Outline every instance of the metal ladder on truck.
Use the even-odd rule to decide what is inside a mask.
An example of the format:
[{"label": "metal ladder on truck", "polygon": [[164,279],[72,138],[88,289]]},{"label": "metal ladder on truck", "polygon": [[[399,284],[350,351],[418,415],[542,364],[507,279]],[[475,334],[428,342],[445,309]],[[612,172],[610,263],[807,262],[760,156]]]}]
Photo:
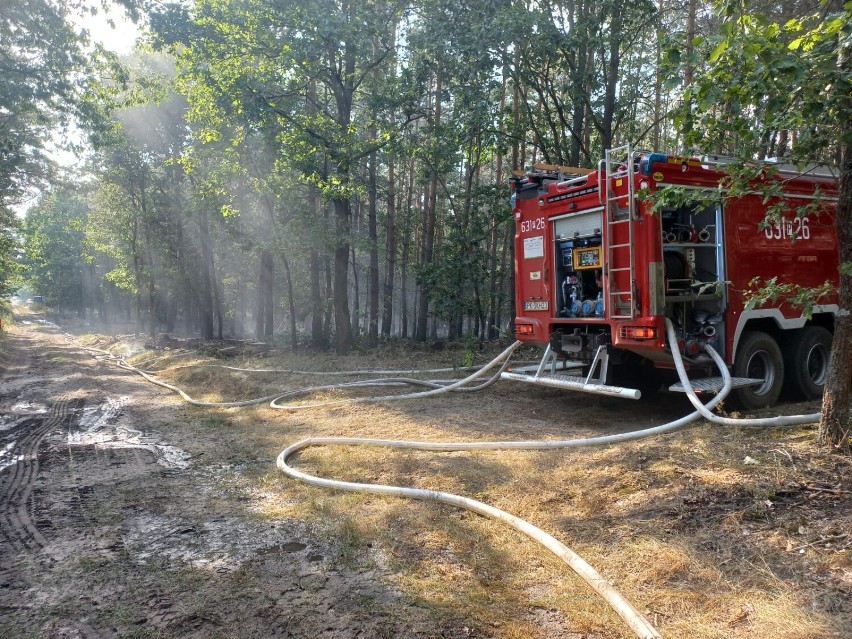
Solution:
[{"label": "metal ladder on truck", "polygon": [[[606,223],[606,301],[610,317],[614,319],[635,319],[637,303],[635,288],[634,222],[636,214],[634,153],[630,144],[626,145],[605,150],[605,159],[601,162],[606,173],[606,183],[602,185],[600,173],[602,169],[599,163],[599,181],[601,198],[605,207]],[[627,209],[619,207],[618,201],[624,199],[625,195],[616,195],[616,189],[620,190],[625,179],[627,183]],[[617,239],[616,233],[626,226],[626,240],[622,231]]]}]

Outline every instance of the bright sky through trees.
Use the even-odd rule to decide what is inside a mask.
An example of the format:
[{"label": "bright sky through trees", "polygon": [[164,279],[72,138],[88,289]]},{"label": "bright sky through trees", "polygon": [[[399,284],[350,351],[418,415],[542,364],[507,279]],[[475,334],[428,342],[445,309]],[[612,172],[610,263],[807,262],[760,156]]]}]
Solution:
[{"label": "bright sky through trees", "polygon": [[[119,8],[112,8],[109,12],[99,8],[96,15],[78,16],[71,17],[73,23],[88,30],[92,41],[103,45],[106,49],[121,55],[129,54],[133,48],[139,33],[137,25],[127,18],[123,10]],[[92,2],[92,6],[99,6],[101,2]]]},{"label": "bright sky through trees", "polygon": [[[126,17],[123,9],[114,7],[106,11],[100,7],[100,2],[90,2],[92,6],[99,7],[95,15],[87,14],[83,16],[70,13],[68,18],[76,27],[88,30],[90,40],[94,43],[100,44],[106,49],[122,56],[131,54],[139,34],[139,27]],[[70,167],[79,163],[80,159],[77,154],[64,148],[49,149],[50,156],[61,166]],[[68,134],[73,137],[83,138],[75,126]],[[19,210],[21,216],[28,205]]]}]

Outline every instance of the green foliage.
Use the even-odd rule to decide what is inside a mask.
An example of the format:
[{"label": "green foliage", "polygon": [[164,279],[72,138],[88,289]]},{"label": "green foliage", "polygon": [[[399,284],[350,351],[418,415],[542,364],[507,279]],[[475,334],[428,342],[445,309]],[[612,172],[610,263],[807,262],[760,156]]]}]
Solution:
[{"label": "green foliage", "polygon": [[11,208],[20,203],[30,189],[45,184],[51,175],[53,167],[45,152],[46,142],[56,138],[56,129],[69,124],[68,116],[76,111],[81,79],[86,62],[81,53],[81,38],[65,23],[65,12],[74,6],[52,0],[34,0],[27,2],[0,2],[0,67],[2,74],[0,85],[0,296],[8,295],[16,286],[16,280],[20,270],[15,260],[19,251],[17,232],[18,222]]},{"label": "green foliage", "polygon": [[637,113],[639,107],[654,90],[653,48],[647,45],[655,39],[659,17],[656,3],[644,1],[632,3],[580,0],[555,7],[548,4],[515,5],[504,17],[506,33],[503,40],[503,60],[524,92],[522,129],[512,133],[524,136],[530,129],[537,139],[537,145],[544,161],[549,163],[594,166],[607,146],[614,146],[617,140],[647,146],[647,135],[653,126],[648,126],[645,118],[653,118],[655,114]]},{"label": "green foliage", "polygon": [[[248,130],[256,131],[279,148],[275,155],[308,179],[315,182],[328,199],[351,198],[354,194],[350,171],[371,151],[384,145],[399,128],[375,117],[359,121],[355,107],[356,101],[375,101],[381,109],[394,108],[392,76],[388,76],[383,90],[371,95],[364,94],[365,79],[394,46],[388,28],[400,10],[393,3],[365,2],[340,5],[334,2],[269,2],[265,0],[245,0],[239,3],[205,0],[195,3],[192,13],[171,4],[151,17],[156,45],[169,48],[178,58],[181,70],[178,85],[189,99],[188,120],[198,126],[197,138],[204,143],[225,139],[239,146]],[[329,164],[337,170],[332,174],[325,167]]]},{"label": "green foliage", "polygon": [[[687,143],[707,151],[730,154],[751,160],[759,160],[769,134],[778,131],[798,131],[796,143],[789,148],[789,159],[798,162],[817,162],[831,159],[832,145],[849,139],[847,102],[852,86],[849,74],[841,71],[838,58],[841,48],[850,46],[852,35],[852,9],[848,6],[833,13],[823,10],[782,22],[759,10],[749,1],[718,0],[713,4],[721,21],[721,32],[696,44],[699,55],[709,63],[697,70],[694,83],[684,88],[683,104],[676,114],[676,121],[687,133]],[[682,65],[683,45],[674,45],[666,57],[670,62]]]},{"label": "green foliage", "polygon": [[84,252],[83,243],[88,211],[85,201],[72,193],[59,192],[48,195],[28,211],[22,229],[26,247],[23,261],[25,281],[29,288],[43,296],[46,304],[57,309],[78,310],[84,307],[85,299],[83,285],[85,263],[80,259]]},{"label": "green foliage", "polygon": [[810,320],[815,306],[836,292],[836,287],[831,281],[827,281],[818,287],[805,287],[792,283],[779,283],[776,277],[765,280],[756,278],[749,283],[749,287],[745,292],[748,300],[745,307],[746,312],[770,303],[776,306],[781,302],[786,302],[802,310],[802,314]]},{"label": "green foliage", "polygon": [[12,212],[0,206],[0,300],[17,289],[19,283],[20,265],[16,259],[21,249],[19,238],[19,221]]},{"label": "green foliage", "polygon": [[670,208],[675,209],[686,207],[696,209],[702,209],[708,206],[720,203],[723,199],[720,191],[708,189],[697,190],[693,188],[688,189],[680,186],[668,185],[654,191],[643,189],[637,195],[640,200],[651,204],[651,214],[658,214],[664,209]]},{"label": "green foliage", "polygon": [[65,12],[74,8],[74,3],[69,4],[52,0],[33,0],[26,2],[0,2],[0,68],[4,71],[0,86],[0,206],[5,207],[17,200],[31,186],[44,183],[50,172],[50,163],[45,154],[45,144],[56,137],[55,130],[69,124],[69,116],[78,111],[80,92],[88,62],[81,52],[83,41],[65,21]]},{"label": "green foliage", "polygon": [[[398,313],[401,274],[410,295],[414,273],[431,313],[455,328],[472,316],[481,330],[508,310],[512,231],[505,181],[507,172],[540,160],[594,166],[604,146],[624,139],[642,145],[654,115],[646,99],[654,89],[653,40],[682,17],[661,15],[651,0],[630,4],[584,0],[554,5],[483,0],[462,3],[445,1],[201,0],[149,5],[149,41],[158,53],[138,52],[124,61],[102,56],[76,89],[85,99],[75,106],[95,148],[82,255],[98,285],[126,306],[131,297],[138,314],[208,316],[214,287],[227,317],[237,320],[253,303],[260,250],[274,253],[276,278],[282,277],[285,258],[291,270],[293,313],[301,320],[325,303],[335,271],[347,271],[340,248],[351,248],[347,276],[352,294],[357,275],[362,299],[367,280],[372,294],[384,287],[365,275],[367,261],[396,271],[393,311]],[[431,201],[436,200],[435,248],[431,257],[422,252]],[[67,92],[47,91],[58,104],[67,104]],[[395,170],[394,198],[391,202],[390,166]],[[394,212],[396,239],[388,228]],[[279,289],[275,308],[284,307]]]}]

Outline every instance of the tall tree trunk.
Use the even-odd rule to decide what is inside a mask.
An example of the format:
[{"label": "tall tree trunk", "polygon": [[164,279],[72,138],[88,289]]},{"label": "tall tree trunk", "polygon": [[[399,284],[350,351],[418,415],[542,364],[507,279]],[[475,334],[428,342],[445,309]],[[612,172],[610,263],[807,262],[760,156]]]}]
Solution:
[{"label": "tall tree trunk", "polygon": [[273,294],[274,286],[274,259],[270,249],[262,249],[259,256],[259,277],[257,291],[256,329],[255,334],[257,339],[263,339],[273,334],[274,330]]},{"label": "tall tree trunk", "polygon": [[142,291],[143,267],[142,254],[139,239],[139,228],[138,215],[134,213],[131,235],[131,250],[133,258],[133,270],[135,290],[135,314],[136,332],[141,332],[142,328]]},{"label": "tall tree trunk", "polygon": [[[349,353],[353,344],[353,337],[351,328],[348,293],[348,270],[352,213],[349,196],[339,194],[333,199],[335,219],[334,290],[335,340],[337,352],[342,355]],[[352,122],[352,111],[356,86],[356,59],[357,45],[352,41],[346,40],[340,44],[339,57],[335,60],[342,72],[332,78],[331,87],[336,107],[335,121],[340,134],[344,136],[348,135]],[[344,189],[349,186],[352,180],[352,161],[346,158],[338,158],[335,166],[337,178]],[[348,18],[352,18],[354,4],[346,4]],[[333,59],[338,53],[332,53]]]},{"label": "tall tree trunk", "polygon": [[217,339],[223,340],[223,325],[224,321],[223,304],[223,288],[220,275],[215,266],[211,251],[211,262],[210,267],[213,286],[213,299],[215,312],[215,316],[217,321]]},{"label": "tall tree trunk", "polygon": [[414,160],[410,159],[408,165],[408,173],[404,226],[402,236],[401,267],[400,275],[401,279],[401,326],[400,335],[403,339],[409,336],[408,326],[409,322],[408,303],[408,266],[409,266],[413,211],[414,183]]},{"label": "tall tree trunk", "polygon": [[[852,368],[852,274],[848,268],[852,263],[852,131],[847,120],[842,148],[843,157],[840,166],[840,180],[836,216],[840,263],[847,267],[840,272],[839,293],[839,309],[835,317],[833,340],[823,397],[821,421],[819,425],[818,438],[820,443],[848,453],[851,445],[849,411],[850,381],[849,373]],[[840,68],[847,68],[852,52],[849,47],[840,47]],[[852,98],[846,95],[847,113],[852,111]]]},{"label": "tall tree trunk", "polygon": [[[695,34],[695,24],[697,5],[697,0],[688,0],[687,30],[686,37],[686,49],[687,63],[684,70],[683,86],[688,87],[692,84],[694,72],[692,61],[692,57]],[[685,121],[680,128],[685,133],[693,128],[691,108],[692,100],[688,100],[685,105],[686,110]],[[675,140],[675,148],[679,143],[680,131]],[[719,148],[716,152],[723,153],[723,149]]]},{"label": "tall tree trunk", "polygon": [[214,275],[211,271],[210,266],[212,259],[209,243],[209,233],[207,219],[204,213],[199,213],[196,218],[199,231],[198,235],[201,248],[201,271],[202,285],[199,294],[199,309],[200,331],[203,339],[208,340],[213,339],[214,332],[213,327],[213,315],[214,311],[213,298],[213,279]]},{"label": "tall tree trunk", "polygon": [[[591,157],[591,146],[592,122],[593,118],[591,108],[591,104],[589,100],[585,100],[585,113],[583,139],[583,152],[588,163],[594,164]],[[590,49],[588,53],[587,66],[587,81],[584,90],[584,95],[588,96],[592,93],[591,79],[594,73],[595,57],[595,49]]]},{"label": "tall tree trunk", "polygon": [[623,6],[617,2],[612,5],[612,16],[610,28],[609,58],[607,73],[601,131],[601,140],[603,148],[607,149],[612,147],[615,133],[613,126],[616,107],[616,100],[619,77],[620,59],[620,49],[623,37],[622,32]]},{"label": "tall tree trunk", "polygon": [[[379,264],[377,218],[377,179],[378,171],[377,167],[378,155],[377,151],[373,151],[368,157],[368,179],[367,183],[368,211],[369,260],[368,273],[368,312],[367,341],[369,346],[376,346],[378,342],[379,318]],[[378,88],[379,84],[380,69],[378,65],[373,68],[371,79],[374,86]],[[374,143],[377,137],[377,129],[371,126],[368,132],[369,142]],[[378,59],[379,43],[378,39],[374,37],[372,54],[374,59]],[[378,114],[374,112],[373,116],[377,118]],[[380,11],[382,3],[378,3]]]},{"label": "tall tree trunk", "polygon": [[336,350],[340,354],[348,354],[353,345],[348,296],[348,276],[350,245],[349,239],[351,216],[351,205],[349,199],[338,197],[334,201],[336,233],[337,241],[334,254],[334,314]]},{"label": "tall tree trunk", "polygon": [[[144,259],[148,267],[147,279],[149,334],[151,338],[155,337],[156,318],[155,313],[155,271],[153,257],[152,241],[148,221],[150,217],[147,206],[146,187],[147,182],[143,173],[140,179],[137,203],[142,216],[142,228],[143,244],[142,248]],[[141,290],[137,301],[141,305]],[[138,320],[142,320],[138,310]]]},{"label": "tall tree trunk", "polygon": [[[568,161],[573,166],[579,166],[583,132],[585,128],[585,112],[588,93],[585,93],[586,77],[586,69],[588,54],[588,39],[584,36],[580,36],[580,40],[573,52],[574,64],[571,72],[572,78],[572,97],[573,102],[572,113],[570,150]],[[569,13],[569,20],[572,32],[576,32],[574,18],[575,5],[571,2]],[[580,20],[584,20],[588,11],[586,3],[580,3]]]},{"label": "tall tree trunk", "polygon": [[393,314],[393,292],[394,288],[397,254],[395,171],[394,158],[388,158],[388,178],[386,226],[386,267],[383,291],[383,311],[381,333],[388,338],[391,333]]},{"label": "tall tree trunk", "polygon": [[[437,169],[433,169],[428,191],[428,197],[423,216],[423,245],[421,255],[421,268],[425,268],[432,263],[433,258],[436,216],[436,210],[438,179]],[[428,284],[421,279],[418,288],[418,298],[417,321],[415,335],[415,339],[420,342],[426,341],[430,290]],[[437,135],[441,122],[441,106],[442,76],[440,69],[436,72],[433,125]]]},{"label": "tall tree trunk", "polygon": [[[506,273],[514,273],[514,269],[510,268],[508,259],[509,249],[513,244],[514,232],[513,217],[510,222],[506,224],[506,231],[504,235],[501,251],[500,264],[500,273],[497,286],[498,294],[496,318],[494,326],[498,337],[503,326],[502,317],[503,306],[507,298],[514,300],[514,291],[510,289],[507,293],[506,286]],[[510,307],[514,309],[514,303]]]},{"label": "tall tree trunk", "polygon": [[258,253],[258,277],[256,289],[256,304],[254,316],[255,322],[255,337],[259,340],[263,339],[264,335],[264,311],[265,309],[264,298],[266,287],[265,282],[266,274],[264,266],[264,249]]},{"label": "tall tree trunk", "polygon": [[235,319],[234,334],[240,337],[244,337],[246,332],[245,330],[246,314],[246,300],[245,291],[247,287],[244,274],[241,269],[236,291],[236,300]]},{"label": "tall tree trunk", "polygon": [[[520,128],[521,106],[521,96],[520,85],[517,79],[513,77],[512,117],[512,130],[516,135],[512,137],[511,158],[511,165],[510,169],[513,171],[522,169],[520,155],[520,143],[517,134]],[[514,66],[517,69],[520,63],[520,53],[516,50]]]},{"label": "tall tree trunk", "polygon": [[296,351],[298,347],[298,336],[296,316],[295,299],[290,266],[289,261],[283,254],[281,257],[285,271],[290,319],[291,345],[291,350]]},{"label": "tall tree trunk", "polygon": [[[652,149],[656,152],[660,151],[660,136],[662,115],[661,110],[662,84],[662,44],[660,35],[663,33],[662,24],[658,24],[657,29],[658,34],[655,44],[655,73],[654,96],[654,113],[653,134]],[[658,19],[662,20],[663,12],[663,0],[658,0]]]},{"label": "tall tree trunk", "polygon": [[376,165],[378,153],[374,151],[369,157],[368,178],[368,225],[369,247],[369,267],[368,272],[369,286],[367,338],[369,347],[378,345],[379,299],[379,267],[378,244],[377,215],[377,170]]},{"label": "tall tree trunk", "polygon": [[[491,217],[492,225],[489,246],[489,259],[490,265],[489,272],[487,338],[494,339],[499,335],[496,322],[498,310],[497,277],[497,254],[499,238],[500,218],[505,206],[501,199],[503,195],[502,186],[503,158],[502,152],[498,151],[495,160],[495,197],[493,213]],[[501,92],[500,109],[501,113],[505,110],[507,78],[504,74]],[[505,132],[501,124],[501,133]]]},{"label": "tall tree trunk", "polygon": [[[381,331],[383,336],[389,337],[392,329],[393,313],[393,299],[397,254],[396,206],[395,164],[392,150],[387,157],[388,173],[386,216],[386,254],[385,275],[382,293],[382,316]],[[388,61],[388,69],[394,69],[397,61],[394,49]],[[391,41],[395,42],[398,26],[395,20],[391,31]],[[380,71],[377,66],[376,73]],[[392,120],[395,114],[391,114]]]},{"label": "tall tree trunk", "polygon": [[684,70],[684,85],[688,86],[692,84],[694,71],[691,59],[694,44],[696,23],[697,0],[689,0],[688,7],[686,34],[686,45],[687,63]]},{"label": "tall tree trunk", "polygon": [[271,337],[274,333],[274,258],[272,252],[267,250],[264,255],[264,270],[266,274],[265,283],[266,289],[264,293],[264,337]]},{"label": "tall tree trunk", "polygon": [[327,340],[325,339],[323,317],[324,306],[321,291],[321,261],[319,253],[316,249],[312,249],[310,255],[310,287],[311,309],[311,346],[315,348],[323,349],[327,347]]},{"label": "tall tree trunk", "polygon": [[[310,252],[310,276],[311,330],[311,344],[312,348],[325,349],[328,345],[328,332],[324,327],[323,315],[325,308],[321,291],[321,277],[322,265],[320,253],[315,243]],[[317,224],[321,224],[324,232],[326,228],[327,208],[323,205],[316,185],[310,184],[308,188],[309,205]],[[307,95],[306,110],[311,115],[315,115],[317,102],[316,79],[310,81]],[[327,175],[327,157],[324,162],[323,175]]]},{"label": "tall tree trunk", "polygon": [[332,260],[327,256],[324,262],[325,284],[325,293],[326,306],[324,320],[323,333],[324,339],[327,343],[331,335],[331,324],[334,317],[334,295],[333,272],[333,267]]},{"label": "tall tree trunk", "polygon": [[148,303],[149,325],[149,336],[152,338],[156,337],[157,314],[156,303],[156,295],[155,280],[151,272],[148,279]]},{"label": "tall tree trunk", "polygon": [[353,337],[357,338],[361,335],[360,328],[360,281],[358,273],[355,247],[350,245],[351,258],[353,298],[352,307],[352,312],[351,316]]},{"label": "tall tree trunk", "polygon": [[[520,170],[523,165],[523,147],[520,141],[516,138],[513,142],[512,147],[512,170]],[[515,308],[515,292],[514,270],[512,267],[509,271],[510,311],[510,326],[514,332]],[[520,85],[516,82],[514,87],[513,98],[513,120],[515,123],[515,130],[517,130],[520,113],[521,90]],[[511,264],[514,264],[514,246],[515,226],[514,215],[512,215],[509,222],[509,228],[506,232],[510,235],[507,241],[510,247]]]}]

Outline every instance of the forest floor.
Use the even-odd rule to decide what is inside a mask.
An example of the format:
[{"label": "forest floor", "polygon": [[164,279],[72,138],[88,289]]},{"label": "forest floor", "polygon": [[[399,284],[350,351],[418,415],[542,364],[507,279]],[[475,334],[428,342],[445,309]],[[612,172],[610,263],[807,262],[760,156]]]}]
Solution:
[{"label": "forest floor", "polygon": [[[465,351],[386,348],[350,356],[293,354],[234,343],[216,345],[162,338],[152,343],[72,325],[73,341],[32,314],[20,314],[0,339],[0,636],[68,638],[147,637],[459,638],[588,639],[632,637],[626,626],[586,584],[540,546],[498,523],[443,505],[333,491],[297,483],[277,470],[274,459],[283,448],[308,436],[349,436],[448,441],[564,439],[633,430],[671,421],[691,411],[685,396],[665,392],[646,402],[610,399],[503,382],[481,392],[388,403],[343,405],[289,413],[261,405],[247,408],[199,408],[82,348],[110,349],[205,400],[243,399],[328,381],[292,374],[253,374],[217,368],[170,368],[197,363],[328,371],[461,365]],[[305,472],[354,481],[433,488],[470,496],[527,519],[574,549],[609,579],[667,638],[817,639],[852,635],[852,460],[816,449],[814,426],[785,429],[722,428],[698,421],[680,431],[617,446],[573,450],[434,453],[340,446],[309,449],[294,461]],[[764,414],[816,412],[817,403],[786,403]],[[344,391],[324,391],[322,399],[346,397]],[[497,351],[476,355],[487,362]]]}]

